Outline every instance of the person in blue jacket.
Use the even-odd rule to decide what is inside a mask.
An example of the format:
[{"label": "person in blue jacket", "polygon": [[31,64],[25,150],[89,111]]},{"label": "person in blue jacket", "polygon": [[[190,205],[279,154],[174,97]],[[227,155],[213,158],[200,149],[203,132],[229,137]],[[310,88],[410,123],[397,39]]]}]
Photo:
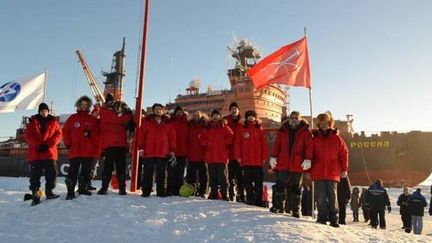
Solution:
[{"label": "person in blue jacket", "polygon": [[387,207],[388,212],[391,213],[391,207],[389,197],[385,188],[384,188],[382,180],[378,179],[374,184],[369,187],[367,194],[367,200],[369,204],[370,208],[370,213],[371,227],[376,229],[378,225],[378,217],[379,219],[379,224],[381,229],[386,229],[385,212],[385,207]]},{"label": "person in blue jacket", "polygon": [[410,208],[412,223],[414,234],[421,234],[423,226],[423,222],[424,210],[427,205],[427,203],[425,197],[421,194],[421,190],[419,187],[411,196],[408,200],[408,204]]}]

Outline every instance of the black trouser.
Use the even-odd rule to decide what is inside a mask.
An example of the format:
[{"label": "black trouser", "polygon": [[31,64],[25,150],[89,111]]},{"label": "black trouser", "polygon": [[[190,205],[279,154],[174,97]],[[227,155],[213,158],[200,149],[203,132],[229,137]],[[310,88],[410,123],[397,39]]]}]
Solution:
[{"label": "black trouser", "polygon": [[209,197],[216,199],[218,195],[218,188],[220,185],[220,190],[223,199],[227,199],[227,189],[228,185],[227,176],[227,168],[226,164],[220,163],[216,164],[208,164],[209,179],[209,183],[211,190],[211,194]]},{"label": "black trouser", "polygon": [[380,228],[384,228],[386,227],[385,214],[385,210],[384,208],[382,209],[377,209],[379,210],[373,209],[371,209],[370,214],[371,226],[373,227],[377,227],[378,225],[378,216],[379,218],[379,222]]},{"label": "black trouser", "polygon": [[286,187],[287,195],[287,197],[285,203],[285,211],[287,212],[291,211],[294,213],[299,213],[301,201],[301,187],[303,176],[303,174],[301,173],[292,172],[288,172],[288,179]]},{"label": "black trouser", "polygon": [[167,192],[172,195],[179,195],[179,191],[181,186],[183,185],[184,179],[184,174],[186,163],[186,157],[182,156],[178,156],[177,158],[176,156],[177,164],[174,166],[168,166],[168,176],[167,174],[168,180],[167,178],[168,183],[167,188]]},{"label": "black trouser", "polygon": [[140,189],[142,181],[143,167],[143,163],[144,159],[141,157],[139,157],[137,172],[137,189]]},{"label": "black trouser", "polygon": [[228,169],[229,189],[229,197],[232,202],[234,200],[235,192],[234,188],[236,187],[237,196],[240,197],[240,200],[244,200],[244,188],[243,175],[243,171],[238,161],[236,160],[230,160],[228,165]]},{"label": "black trouser", "polygon": [[347,203],[345,202],[338,202],[339,210],[339,224],[346,224],[346,207]]},{"label": "black trouser", "polygon": [[403,226],[405,230],[405,232],[410,233],[411,231],[412,226],[411,215],[410,213],[404,213],[401,215],[402,223],[403,221]]},{"label": "black trouser", "polygon": [[355,222],[358,222],[359,220],[359,210],[357,209],[355,210],[353,210],[353,217]]},{"label": "black trouser", "polygon": [[337,188],[338,182],[329,180],[318,180],[314,182],[315,188],[316,199],[318,211],[318,220],[322,222],[326,222],[328,218],[331,223],[337,223],[338,220],[337,215],[338,211],[337,192]]},{"label": "black trouser", "polygon": [[44,171],[46,183],[45,186],[45,191],[48,192],[52,191],[55,188],[56,184],[57,170],[57,166],[56,161],[52,160],[40,160],[38,161],[31,161],[30,164],[30,184],[29,189],[32,191],[38,191],[41,185],[40,180],[41,177],[43,172]]},{"label": "black trouser", "polygon": [[362,211],[365,222],[369,221],[370,219],[370,210],[366,207],[362,207]]},{"label": "black trouser", "polygon": [[[68,169],[68,174],[66,177],[66,185],[72,189],[73,191],[78,179],[79,185],[79,189],[82,190],[86,190],[88,185],[89,185],[91,176],[91,171],[95,160],[92,158],[73,158],[70,162],[69,171]],[[78,177],[79,170],[80,172],[79,176]]]},{"label": "black trouser", "polygon": [[289,174],[288,171],[276,171],[275,173],[276,181],[275,185],[272,186],[272,208],[275,209],[282,211],[284,210],[284,205],[283,205],[286,200],[286,190],[287,182]]},{"label": "black trouser", "polygon": [[167,164],[168,158],[150,157],[152,158],[144,158],[143,160],[144,170],[142,178],[142,184],[141,182],[143,196],[149,196],[151,193],[153,185],[153,176],[156,169],[156,173],[157,195],[162,197],[166,195],[166,174]]},{"label": "black trouser", "polygon": [[263,206],[262,196],[263,192],[263,170],[261,166],[245,166],[243,167],[244,175],[244,184],[246,191],[247,196],[246,203],[251,204],[259,206]]},{"label": "black trouser", "polygon": [[107,189],[112,176],[113,168],[115,163],[116,172],[119,188],[121,190],[125,190],[126,186],[126,148],[122,147],[111,147],[105,149],[105,158],[103,171],[102,178],[102,188]]},{"label": "black trouser", "polygon": [[198,179],[199,187],[198,192],[200,196],[202,196],[207,192],[208,182],[208,175],[207,166],[204,161],[195,161],[191,162],[191,160],[188,164],[187,171],[187,182],[192,185],[197,186],[196,184],[197,180],[197,173],[198,175]]}]

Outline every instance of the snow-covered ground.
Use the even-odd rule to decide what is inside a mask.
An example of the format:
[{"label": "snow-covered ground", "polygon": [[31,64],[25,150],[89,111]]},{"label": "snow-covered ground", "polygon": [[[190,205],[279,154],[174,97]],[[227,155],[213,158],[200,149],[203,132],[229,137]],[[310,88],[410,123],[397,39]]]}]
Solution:
[{"label": "snow-covered ground", "polygon": [[[395,203],[401,189],[390,189],[393,212],[387,215],[387,230],[372,230],[364,223],[352,223],[352,216],[348,208],[347,225],[337,228],[316,224],[312,218],[295,219],[287,216],[271,214],[269,210],[231,202],[214,201],[197,198],[182,198],[178,197],[162,198],[152,197],[144,199],[137,194],[121,196],[113,192],[106,196],[95,195],[89,196],[80,196],[70,202],[65,200],[66,189],[62,178],[58,178],[56,192],[61,194],[61,198],[43,202],[38,206],[30,207],[30,202],[23,202],[23,196],[28,190],[28,178],[0,178],[0,242],[156,242],[221,242],[225,241],[238,242],[330,242],[432,242],[432,218],[428,215],[423,218],[425,224],[422,237],[403,233],[397,207]],[[429,201],[430,195],[425,186],[424,193]]]}]

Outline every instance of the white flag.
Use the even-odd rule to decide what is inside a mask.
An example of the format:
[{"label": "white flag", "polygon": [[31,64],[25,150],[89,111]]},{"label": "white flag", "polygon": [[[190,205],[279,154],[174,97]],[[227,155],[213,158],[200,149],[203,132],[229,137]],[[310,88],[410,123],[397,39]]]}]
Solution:
[{"label": "white flag", "polygon": [[45,89],[45,73],[43,73],[29,78],[15,80],[5,83],[0,83],[0,113],[5,112],[13,112],[17,110],[35,109],[43,100]]}]

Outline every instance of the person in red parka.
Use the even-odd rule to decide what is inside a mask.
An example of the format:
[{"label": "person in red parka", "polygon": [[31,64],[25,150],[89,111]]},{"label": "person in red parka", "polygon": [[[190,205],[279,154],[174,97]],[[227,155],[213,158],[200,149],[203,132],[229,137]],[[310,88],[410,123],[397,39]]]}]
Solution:
[{"label": "person in red parka", "polygon": [[322,113],[317,116],[319,130],[313,130],[314,155],[313,155],[311,171],[311,177],[314,182],[315,188],[318,212],[318,223],[326,224],[328,218],[332,227],[339,227],[337,213],[338,213],[337,190],[337,186],[340,179],[347,177],[348,165],[348,149],[344,141],[338,134],[337,129],[333,129],[333,118],[327,113]]},{"label": "person in red parka", "polygon": [[106,95],[111,98],[106,100],[104,106],[101,107],[99,114],[99,126],[101,133],[100,140],[101,138],[101,147],[105,156],[102,178],[102,185],[97,194],[103,195],[107,194],[108,187],[112,176],[113,169],[115,163],[116,172],[119,188],[119,195],[126,195],[126,156],[128,149],[128,141],[132,139],[135,126],[133,114],[124,102],[114,100],[112,95]]},{"label": "person in red parka", "polygon": [[[236,160],[234,150],[234,144],[229,146],[229,161],[228,168],[229,190],[229,197],[230,201],[234,201],[234,196],[236,196],[236,202],[245,202],[244,192],[243,171],[238,161]],[[229,126],[233,132],[235,137],[238,129],[242,126],[239,106],[236,102],[232,102],[229,107],[230,114],[224,117],[223,119],[227,120]]]},{"label": "person in red parka", "polygon": [[197,187],[197,175],[199,187],[198,192],[198,196],[202,197],[206,194],[208,186],[208,175],[207,166],[204,160],[205,148],[202,144],[201,140],[203,135],[206,130],[206,117],[199,111],[195,111],[192,118],[189,122],[188,139],[188,161],[189,159],[187,170],[187,183],[191,184]]},{"label": "person in red parka", "polygon": [[45,194],[47,199],[51,199],[58,198],[58,196],[52,192],[56,185],[57,168],[56,161],[58,158],[58,154],[57,145],[60,143],[62,134],[60,125],[55,117],[49,114],[49,108],[47,104],[41,103],[38,109],[38,114],[31,117],[29,124],[26,125],[24,136],[26,142],[28,146],[27,159],[30,166],[30,184],[29,188],[32,192],[32,206],[36,205],[40,203],[40,197],[38,193],[40,186],[40,178],[44,170],[46,183],[45,186]]},{"label": "person in red parka", "polygon": [[[277,213],[291,213],[292,217],[300,218],[301,191],[301,187],[303,176],[303,171],[310,168],[313,151],[312,135],[309,129],[308,123],[302,119],[298,111],[293,111],[287,119],[283,122],[281,127],[277,132],[276,138],[272,150],[270,162],[270,166],[276,171],[276,183],[273,187],[273,198],[271,211]],[[282,205],[285,200],[285,207]]]},{"label": "person in red parka", "polygon": [[223,200],[229,200],[227,193],[228,186],[229,184],[227,180],[227,165],[229,157],[229,147],[233,142],[233,131],[226,124],[225,120],[222,120],[219,110],[213,110],[211,114],[211,119],[201,141],[206,148],[205,156],[205,160],[208,165],[209,178],[209,182],[211,190],[208,199],[218,199],[218,187],[220,187],[220,192]]},{"label": "person in red parka", "polygon": [[[65,145],[69,150],[68,158],[70,159],[70,166],[65,181],[67,188],[67,195],[66,200],[70,200],[75,198],[75,187],[78,179],[79,180],[78,191],[79,195],[89,195],[93,194],[89,191],[88,187],[90,183],[90,175],[95,159],[99,157],[100,154],[99,149],[99,136],[100,134],[97,119],[90,114],[90,109],[92,102],[88,96],[82,96],[77,101],[75,105],[77,109],[77,112],[69,117],[66,121],[63,127],[63,141]],[[80,176],[77,175],[80,170]]]},{"label": "person in red parka", "polygon": [[264,207],[265,205],[262,199],[263,189],[263,181],[264,177],[263,172],[263,166],[267,159],[268,155],[268,147],[266,137],[260,125],[256,119],[257,115],[255,111],[250,110],[245,113],[246,122],[238,129],[235,139],[235,156],[239,162],[243,170],[244,174],[243,180],[246,191],[246,203],[252,205]]},{"label": "person in red parka", "polygon": [[144,171],[142,178],[142,197],[149,197],[151,193],[153,185],[153,175],[156,168],[156,172],[157,196],[161,197],[170,196],[166,192],[166,175],[167,165],[174,167],[176,163],[175,151],[176,149],[176,134],[172,125],[169,121],[169,117],[164,114],[164,107],[160,104],[156,103],[152,107],[153,114],[149,115],[143,119],[142,125],[139,132],[138,142],[138,146],[140,150],[140,155],[143,159]]},{"label": "person in red parka", "polygon": [[181,106],[176,106],[174,110],[173,116],[171,117],[170,122],[175,130],[176,136],[176,148],[175,153],[177,162],[175,166],[171,167],[172,166],[168,167],[167,180],[167,194],[178,196],[180,188],[183,185],[185,168],[188,149],[188,131],[189,127],[188,122],[187,115]]}]

